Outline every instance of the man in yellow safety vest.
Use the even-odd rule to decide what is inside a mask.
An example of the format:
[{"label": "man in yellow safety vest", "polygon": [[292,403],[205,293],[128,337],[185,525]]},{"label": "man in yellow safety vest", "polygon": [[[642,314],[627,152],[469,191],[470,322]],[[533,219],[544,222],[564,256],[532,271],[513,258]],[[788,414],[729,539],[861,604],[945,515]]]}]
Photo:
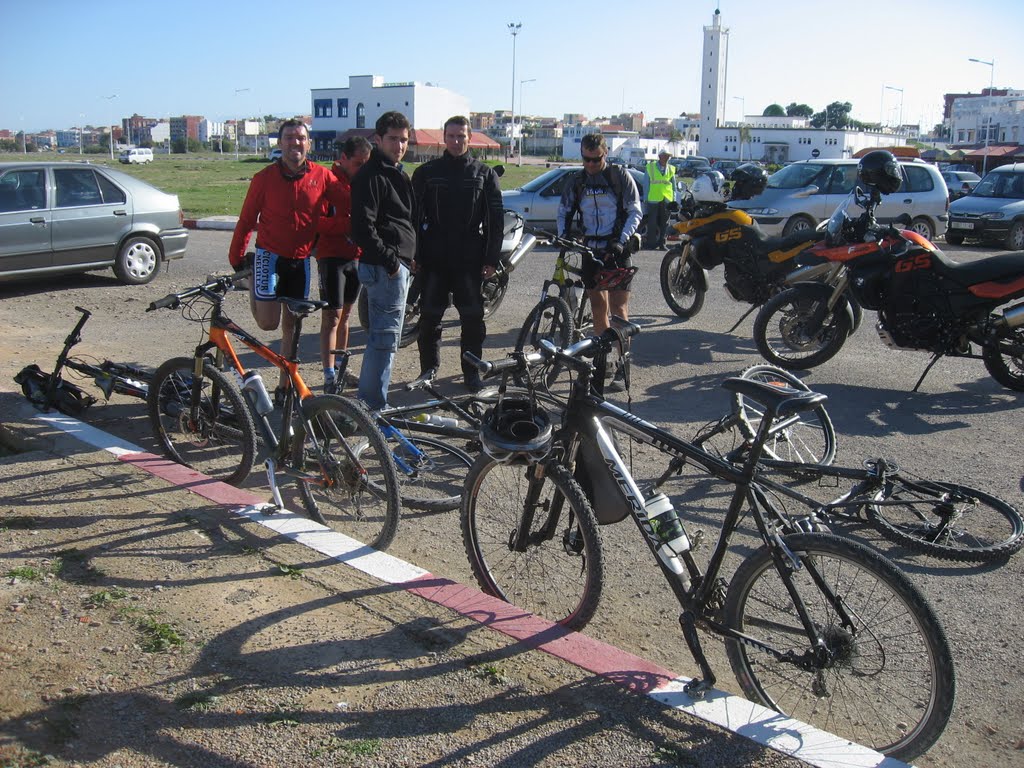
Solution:
[{"label": "man in yellow safety vest", "polygon": [[651,161],[647,163],[646,171],[649,181],[647,198],[648,202],[647,249],[664,250],[669,220],[669,206],[675,200],[674,185],[675,167],[669,164],[671,153],[666,147],[660,151],[658,162]]}]

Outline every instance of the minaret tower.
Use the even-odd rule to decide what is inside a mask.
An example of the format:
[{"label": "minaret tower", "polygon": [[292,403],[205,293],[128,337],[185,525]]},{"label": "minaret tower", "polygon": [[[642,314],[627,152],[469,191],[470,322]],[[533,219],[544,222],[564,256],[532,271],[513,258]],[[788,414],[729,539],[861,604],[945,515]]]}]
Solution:
[{"label": "minaret tower", "polygon": [[708,154],[704,149],[711,146],[714,129],[724,124],[725,119],[728,45],[729,30],[721,24],[720,9],[715,9],[712,25],[704,27],[704,39],[701,75],[700,110],[701,120],[701,154]]}]

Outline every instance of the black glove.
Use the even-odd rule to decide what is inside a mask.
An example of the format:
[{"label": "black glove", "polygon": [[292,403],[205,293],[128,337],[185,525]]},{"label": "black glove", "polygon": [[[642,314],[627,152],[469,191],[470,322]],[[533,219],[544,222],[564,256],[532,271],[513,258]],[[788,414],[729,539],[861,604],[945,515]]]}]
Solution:
[{"label": "black glove", "polygon": [[611,260],[615,260],[623,256],[624,250],[623,243],[617,242],[608,246],[606,250],[605,261]]},{"label": "black glove", "polygon": [[252,252],[246,252],[242,260],[238,265],[234,266],[234,270],[236,273],[253,267],[255,254]]}]

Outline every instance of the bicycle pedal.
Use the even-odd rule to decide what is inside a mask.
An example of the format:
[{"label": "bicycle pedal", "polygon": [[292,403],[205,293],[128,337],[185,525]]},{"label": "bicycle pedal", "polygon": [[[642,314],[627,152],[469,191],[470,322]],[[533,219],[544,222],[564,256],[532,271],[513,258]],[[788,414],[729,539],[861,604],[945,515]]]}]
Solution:
[{"label": "bicycle pedal", "polygon": [[703,679],[694,679],[684,685],[684,692],[692,698],[696,700],[703,700],[707,692],[712,690],[712,686]]}]

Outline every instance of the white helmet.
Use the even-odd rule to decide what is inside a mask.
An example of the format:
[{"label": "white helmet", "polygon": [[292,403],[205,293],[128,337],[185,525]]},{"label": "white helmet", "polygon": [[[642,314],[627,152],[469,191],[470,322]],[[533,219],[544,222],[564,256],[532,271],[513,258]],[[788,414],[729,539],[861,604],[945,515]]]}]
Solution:
[{"label": "white helmet", "polygon": [[699,202],[714,202],[721,203],[725,201],[724,192],[725,181],[723,175],[717,171],[708,171],[700,176],[694,181],[691,192],[695,200]]}]

